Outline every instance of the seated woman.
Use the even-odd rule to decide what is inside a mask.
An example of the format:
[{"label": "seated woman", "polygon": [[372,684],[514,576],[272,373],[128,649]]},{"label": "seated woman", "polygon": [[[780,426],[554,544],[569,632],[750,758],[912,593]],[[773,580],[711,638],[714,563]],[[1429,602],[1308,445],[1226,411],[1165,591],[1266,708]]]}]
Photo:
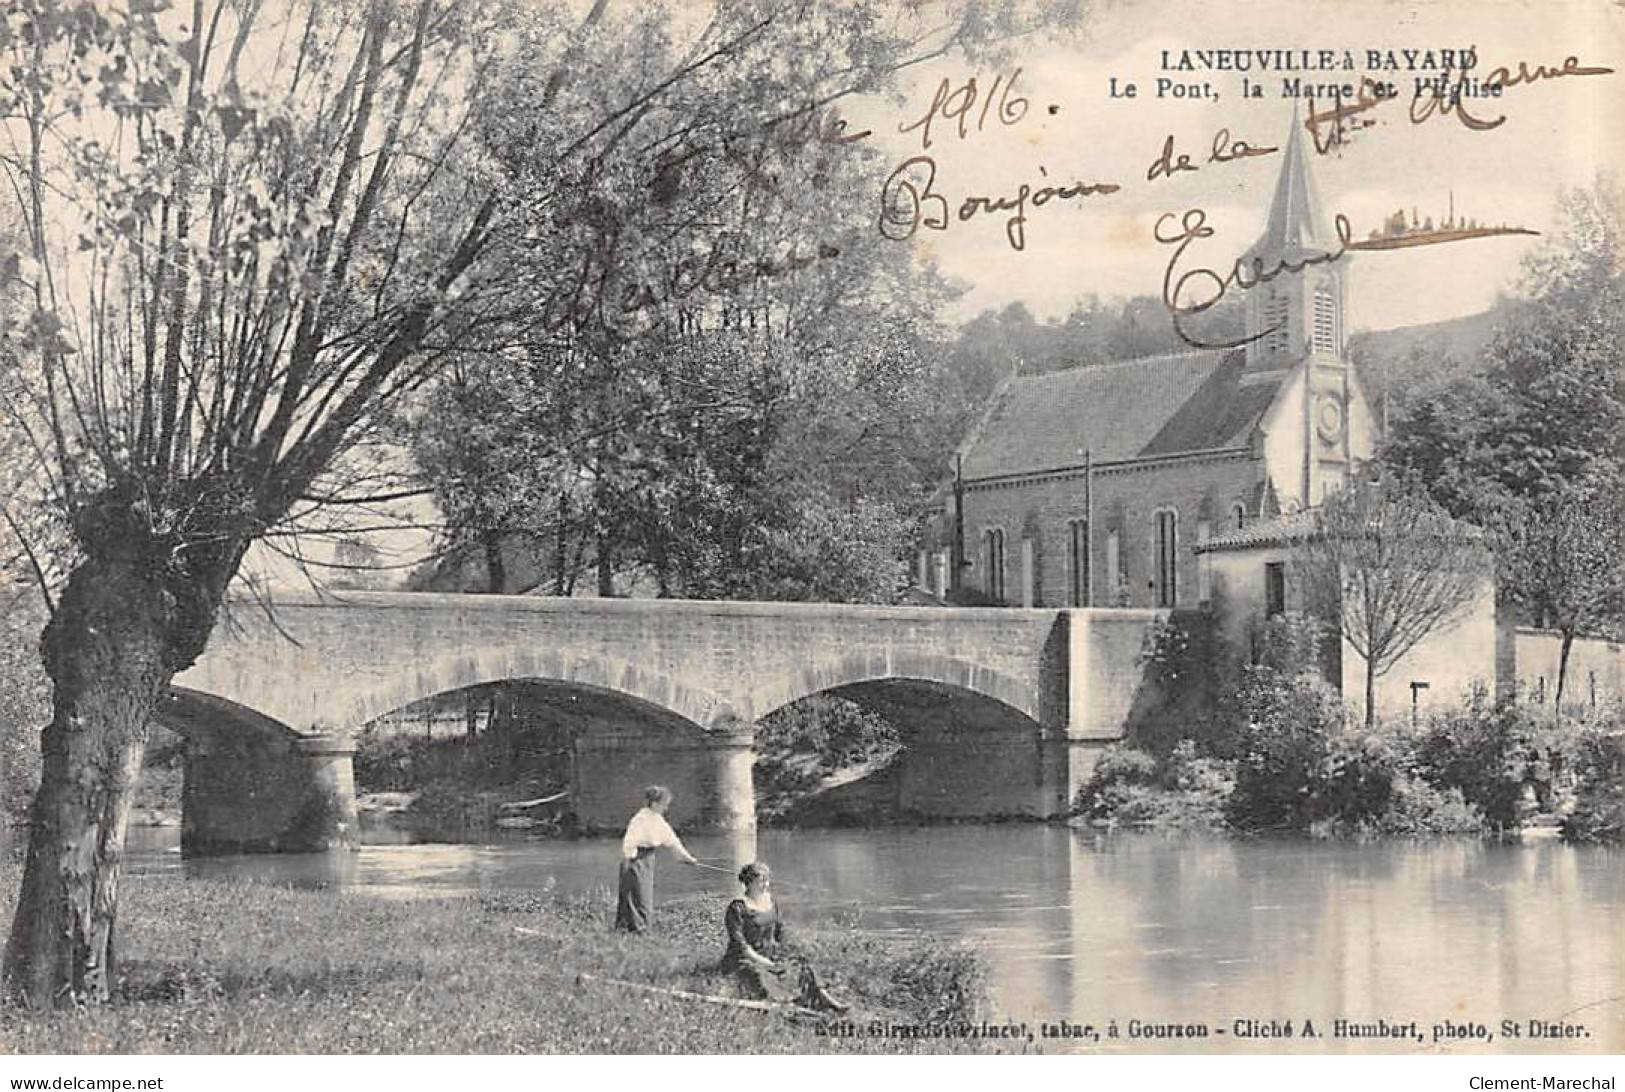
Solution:
[{"label": "seated woman", "polygon": [[745,865],[738,874],[745,894],[729,903],[724,917],[728,943],[720,969],[737,977],[747,996],[755,999],[794,1003],[828,1012],[843,1013],[850,1007],[827,993],[804,955],[785,941],[782,917],[770,891],[770,869],[760,862]]}]

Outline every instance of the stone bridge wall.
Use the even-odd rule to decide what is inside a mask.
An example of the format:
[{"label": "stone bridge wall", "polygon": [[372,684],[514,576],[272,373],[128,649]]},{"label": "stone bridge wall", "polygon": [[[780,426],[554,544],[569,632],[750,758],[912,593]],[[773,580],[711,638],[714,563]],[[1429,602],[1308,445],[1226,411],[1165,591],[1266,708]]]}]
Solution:
[{"label": "stone bridge wall", "polygon": [[835,685],[896,675],[928,679],[991,696],[1058,730],[1065,726],[1065,639],[1057,611],[866,607],[845,605],[590,599],[357,592],[337,597],[283,597],[275,605],[274,621],[254,605],[237,602],[200,662],[175,680],[176,685],[231,700],[308,735],[354,728],[420,698],[476,684],[519,678],[551,679],[597,686],[641,699],[705,727],[752,722],[779,706]]},{"label": "stone bridge wall", "polygon": [[[678,793],[674,821],[735,829],[754,824],[750,728],[763,715],[813,693],[834,692],[880,709],[911,733],[909,764],[897,782],[904,809],[923,816],[1053,815],[1064,809],[1101,748],[1121,735],[1139,688],[1138,650],[1154,612],[912,608],[809,604],[584,599],[359,592],[282,597],[272,612],[238,601],[197,665],[179,677],[165,718],[191,741],[186,829],[192,845],[214,849],[293,849],[344,840],[310,816],[354,822],[333,791],[349,774],[334,765],[348,732],[416,700],[478,684],[524,679],[550,681],[561,717],[575,721],[575,814],[591,830],[617,827],[637,804],[641,785],[664,781]],[[254,747],[227,737],[254,734]]]}]

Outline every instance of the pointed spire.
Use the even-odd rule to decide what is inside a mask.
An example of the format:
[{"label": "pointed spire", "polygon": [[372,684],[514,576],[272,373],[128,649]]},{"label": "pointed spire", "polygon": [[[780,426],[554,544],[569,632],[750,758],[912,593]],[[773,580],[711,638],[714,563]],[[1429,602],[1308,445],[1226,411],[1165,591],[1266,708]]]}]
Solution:
[{"label": "pointed spire", "polygon": [[1294,99],[1292,124],[1263,234],[1248,252],[1249,257],[1256,256],[1277,260],[1283,257],[1292,257],[1306,250],[1325,250],[1335,246],[1336,240],[1326,226],[1310,171],[1302,137],[1303,125],[1298,118],[1297,104]]}]

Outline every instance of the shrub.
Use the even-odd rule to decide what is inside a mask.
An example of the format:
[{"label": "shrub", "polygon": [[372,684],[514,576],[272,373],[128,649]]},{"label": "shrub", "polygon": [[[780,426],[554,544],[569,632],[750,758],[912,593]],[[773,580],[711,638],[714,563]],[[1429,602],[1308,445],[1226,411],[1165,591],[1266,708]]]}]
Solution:
[{"label": "shrub", "polygon": [[1221,804],[1227,799],[1234,786],[1235,772],[1234,762],[1199,755],[1195,740],[1181,741],[1170,755],[1165,771],[1164,778],[1171,788],[1212,797]]},{"label": "shrub", "polygon": [[1437,787],[1458,789],[1466,801],[1476,806],[1493,826],[1508,827],[1516,825],[1525,787],[1543,766],[1540,733],[1527,710],[1511,702],[1492,703],[1480,692],[1463,707],[1432,718],[1416,744],[1416,764],[1419,774]]},{"label": "shrub", "polygon": [[1312,617],[1293,614],[1280,614],[1266,618],[1252,617],[1248,627],[1248,666],[1267,669],[1281,675],[1295,676],[1319,671],[1325,642],[1323,624]]},{"label": "shrub", "polygon": [[1330,740],[1342,727],[1343,711],[1335,693],[1323,683],[1306,676],[1288,676],[1266,665],[1246,668],[1238,700],[1238,712],[1245,717],[1243,752],[1237,760],[1235,786],[1226,808],[1231,824],[1244,829],[1304,830],[1319,817],[1317,800],[1330,756]]},{"label": "shrub", "polygon": [[1466,801],[1458,788],[1441,789],[1414,775],[1404,774],[1394,779],[1387,805],[1380,815],[1362,826],[1373,833],[1414,835],[1482,833],[1488,825],[1481,810]]},{"label": "shrub", "polygon": [[1597,723],[1583,726],[1577,733],[1571,769],[1577,781],[1576,799],[1562,825],[1562,836],[1568,841],[1586,843],[1617,843],[1625,841],[1625,731],[1625,720],[1617,710]]},{"label": "shrub", "polygon": [[1198,756],[1195,742],[1188,740],[1180,742],[1161,763],[1154,756],[1130,747],[1112,747],[1102,754],[1089,781],[1080,790],[1073,809],[1077,813],[1130,826],[1164,829],[1210,828],[1223,825],[1225,801],[1231,790],[1232,778],[1228,762]]},{"label": "shrub", "polygon": [[1578,795],[1575,806],[1564,818],[1561,828],[1562,837],[1567,841],[1579,843],[1625,843],[1625,786],[1616,784],[1593,784],[1583,787]]},{"label": "shrub", "polygon": [[1396,741],[1376,734],[1340,734],[1328,740],[1323,767],[1319,770],[1313,794],[1315,815],[1318,820],[1358,827],[1379,824],[1392,801],[1396,785],[1404,776],[1405,757]]},{"label": "shrub", "polygon": [[1228,753],[1228,721],[1221,713],[1225,683],[1226,652],[1214,618],[1211,613],[1183,611],[1153,624],[1144,637],[1139,658],[1145,669],[1146,693],[1131,713],[1126,737],[1134,747],[1162,758],[1168,755],[1182,740],[1197,740],[1203,753]]}]

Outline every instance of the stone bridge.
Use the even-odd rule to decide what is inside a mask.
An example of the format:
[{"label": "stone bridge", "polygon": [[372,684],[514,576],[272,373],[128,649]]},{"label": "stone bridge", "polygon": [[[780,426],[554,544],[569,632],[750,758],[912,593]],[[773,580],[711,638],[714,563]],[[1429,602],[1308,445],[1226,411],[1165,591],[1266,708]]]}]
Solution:
[{"label": "stone bridge", "polygon": [[574,808],[587,829],[616,829],[639,803],[641,785],[661,781],[678,795],[671,815],[680,826],[738,829],[754,825],[751,739],[758,718],[809,695],[829,692],[877,709],[902,727],[907,745],[897,784],[899,809],[924,817],[1052,816],[1063,811],[1102,747],[1120,736],[1144,691],[1137,653],[1156,612],[1124,610],[1026,610],[347,592],[278,596],[271,608],[239,599],[229,604],[204,656],[177,679],[158,719],[188,738],[183,844],[189,852],[313,849],[345,843],[354,832],[353,736],[361,726],[414,701],[476,685],[509,681],[535,682],[575,741]]}]

